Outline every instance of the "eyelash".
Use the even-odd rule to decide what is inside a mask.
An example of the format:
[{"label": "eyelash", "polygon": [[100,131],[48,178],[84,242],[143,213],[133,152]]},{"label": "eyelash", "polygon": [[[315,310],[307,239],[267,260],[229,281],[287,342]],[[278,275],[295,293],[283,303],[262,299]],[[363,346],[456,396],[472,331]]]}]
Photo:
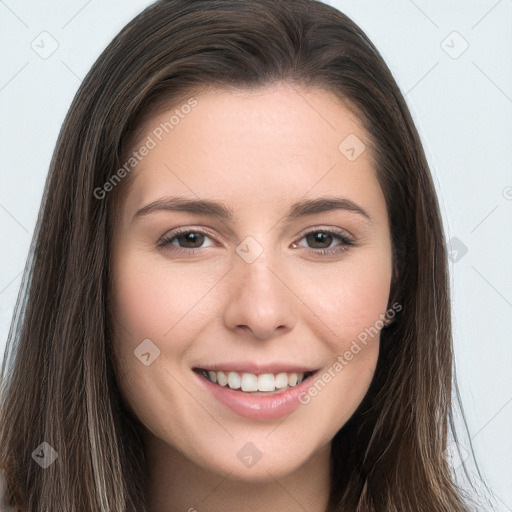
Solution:
[{"label": "eyelash", "polygon": [[[340,232],[329,229],[317,229],[305,233],[300,239],[301,240],[309,235],[319,233],[330,235],[342,242],[338,249],[311,249],[315,254],[323,256],[329,256],[343,253],[347,251],[352,247],[357,245],[353,239]],[[197,234],[204,235],[211,238],[208,233],[200,229],[187,229],[177,229],[165,235],[158,241],[157,246],[175,253],[182,254],[194,254],[206,248],[193,248],[189,249],[173,246],[171,243],[177,236],[187,234]],[[172,245],[172,249],[168,248]]]}]

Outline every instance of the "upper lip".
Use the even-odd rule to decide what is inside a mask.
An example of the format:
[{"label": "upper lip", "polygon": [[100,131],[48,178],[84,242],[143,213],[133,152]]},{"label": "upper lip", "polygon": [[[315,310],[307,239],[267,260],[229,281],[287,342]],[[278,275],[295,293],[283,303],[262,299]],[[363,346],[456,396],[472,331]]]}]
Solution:
[{"label": "upper lip", "polygon": [[316,368],[304,365],[300,365],[283,362],[266,363],[244,362],[226,362],[224,363],[213,364],[201,366],[199,365],[194,367],[194,369],[200,369],[208,371],[231,371],[241,373],[263,374],[267,373],[276,374],[283,372],[290,373],[303,373],[316,371]]}]

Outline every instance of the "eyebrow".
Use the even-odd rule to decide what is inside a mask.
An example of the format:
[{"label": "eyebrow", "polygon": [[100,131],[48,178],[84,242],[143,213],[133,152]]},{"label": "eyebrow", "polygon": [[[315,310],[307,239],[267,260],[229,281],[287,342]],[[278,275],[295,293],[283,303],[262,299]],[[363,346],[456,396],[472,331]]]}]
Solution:
[{"label": "eyebrow", "polygon": [[[153,202],[139,209],[134,215],[134,219],[152,213],[162,211],[178,211],[187,212],[193,214],[209,216],[225,222],[231,222],[234,217],[234,213],[232,209],[219,202],[205,199],[193,199],[182,197],[164,197]],[[367,212],[360,206],[348,198],[340,197],[320,197],[313,199],[299,201],[293,204],[284,218],[284,222],[289,222],[302,217],[326,212],[336,210],[340,210],[357,213],[365,218],[368,223],[373,224],[373,221]]]}]

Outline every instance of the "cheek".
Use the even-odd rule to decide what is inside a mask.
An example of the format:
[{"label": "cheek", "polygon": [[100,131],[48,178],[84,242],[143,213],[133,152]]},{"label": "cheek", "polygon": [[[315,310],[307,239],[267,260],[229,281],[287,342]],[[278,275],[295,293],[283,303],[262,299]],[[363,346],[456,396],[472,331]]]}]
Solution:
[{"label": "cheek", "polygon": [[[202,273],[196,269],[182,270],[175,265],[172,269],[163,258],[157,258],[142,251],[132,250],[125,250],[122,257],[115,260],[113,279],[113,294],[114,336],[113,345],[118,383],[132,403],[139,403],[138,407],[146,408],[150,405],[145,394],[162,383],[168,383],[169,377],[164,371],[181,371],[186,352],[204,324],[208,313],[204,307],[205,297],[219,278],[206,268]],[[134,352],[139,350],[139,346],[148,339],[156,346],[160,353],[149,368],[141,363]]]},{"label": "cheek", "polygon": [[301,297],[321,322],[326,333],[325,339],[335,353],[341,353],[348,349],[352,340],[359,337],[364,338],[364,333],[382,327],[382,319],[387,307],[391,282],[391,260],[386,257],[386,251],[368,252],[357,257],[349,258],[343,264],[327,266],[324,275],[313,269],[309,272],[302,272],[298,285]]},{"label": "cheek", "polygon": [[302,398],[308,414],[321,424],[326,426],[325,441],[329,440],[348,421],[362,401],[371,383],[377,363],[379,352],[380,329],[388,301],[391,276],[391,266],[387,264],[386,259],[368,258],[338,268],[323,285],[309,278],[308,295],[303,302],[313,305],[312,309],[321,322],[318,332],[324,333],[322,338],[330,353],[329,364],[321,370],[315,378],[314,384]]},{"label": "cheek", "polygon": [[[180,284],[172,281],[168,274],[160,269],[141,253],[124,251],[122,257],[117,259],[114,268],[113,283],[113,294],[114,336],[113,345],[116,370],[120,386],[131,403],[137,403],[139,409],[145,407],[150,402],[144,398],[145,392],[154,386],[155,371],[158,367],[163,355],[171,352],[171,361],[176,360],[183,348],[173,339],[172,327],[184,315],[182,303],[172,297],[183,296],[183,292],[174,292]],[[155,354],[159,355],[149,367],[144,365],[136,355],[142,346],[148,346],[153,358]],[[173,344],[165,341],[173,340]],[[152,340],[149,344],[146,340]]]},{"label": "cheek", "polygon": [[[204,278],[198,273],[193,274],[183,271],[178,267],[169,268],[163,259],[159,261],[152,257],[134,251],[130,254],[126,254],[117,264],[114,279],[114,314],[120,327],[129,333],[130,337],[141,341],[146,338],[164,341],[173,338],[172,330],[179,324],[180,334],[190,326],[188,314],[193,310],[195,315],[202,310],[193,306],[205,295],[214,281],[210,275]],[[174,339],[173,346],[177,343]]]}]

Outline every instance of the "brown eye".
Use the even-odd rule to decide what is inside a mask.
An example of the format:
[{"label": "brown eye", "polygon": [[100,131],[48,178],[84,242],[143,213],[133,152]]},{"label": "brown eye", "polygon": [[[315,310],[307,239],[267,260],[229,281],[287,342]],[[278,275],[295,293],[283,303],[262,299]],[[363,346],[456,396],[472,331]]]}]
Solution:
[{"label": "brown eye", "polygon": [[162,237],[157,244],[157,246],[162,247],[167,250],[187,253],[188,252],[195,252],[207,247],[202,247],[206,239],[210,238],[208,234],[202,231],[187,229],[189,230],[171,231]]},{"label": "brown eye", "polygon": [[314,232],[309,234],[305,237],[309,243],[314,245],[318,243],[322,245],[321,247],[312,247],[315,248],[324,249],[329,247],[335,237],[332,234],[324,232]]},{"label": "brown eye", "polygon": [[[354,240],[348,237],[344,233],[328,230],[318,230],[314,231],[311,231],[303,236],[301,240],[306,240],[308,246],[315,254],[324,255],[332,255],[346,251],[351,247],[356,245]],[[334,247],[330,247],[332,243],[337,240],[342,242]],[[293,244],[296,248],[300,247],[297,243]]]},{"label": "brown eye", "polygon": [[204,235],[199,233],[192,232],[183,234],[173,237],[179,241],[181,247],[184,243],[186,247],[188,243],[189,244],[193,244],[188,248],[198,248],[203,243],[204,239]]}]

